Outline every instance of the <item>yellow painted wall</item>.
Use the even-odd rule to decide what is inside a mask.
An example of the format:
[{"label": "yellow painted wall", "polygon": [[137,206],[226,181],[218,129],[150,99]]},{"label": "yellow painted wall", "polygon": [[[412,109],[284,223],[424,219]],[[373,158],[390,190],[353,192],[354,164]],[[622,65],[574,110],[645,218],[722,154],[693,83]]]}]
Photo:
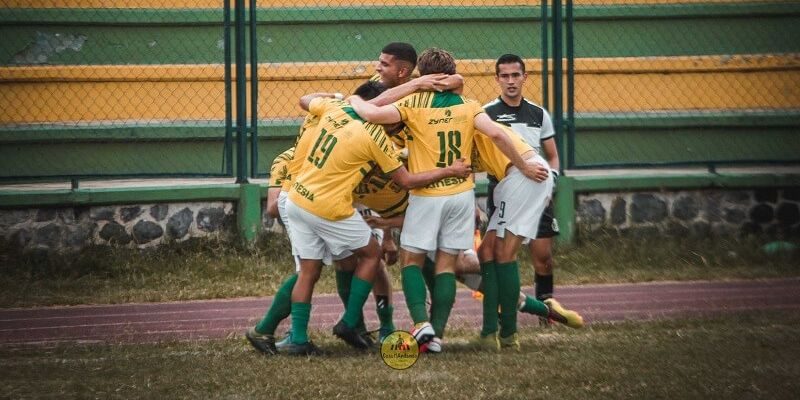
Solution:
[{"label": "yellow painted wall", "polygon": [[[0,123],[25,123],[124,120],[218,120],[224,117],[223,67],[219,65],[136,66],[0,67]],[[800,109],[800,55],[774,56],[700,57],[582,59],[576,60],[576,112],[624,112],[672,110],[769,109]],[[259,67],[259,118],[293,118],[303,115],[296,101],[302,94],[318,91],[338,91],[347,94],[375,72],[372,62],[346,63],[264,64]],[[493,60],[467,60],[459,62],[458,70],[466,77],[465,95],[486,102],[497,95]],[[534,100],[539,102],[541,64],[536,60],[527,60],[530,74],[525,91]]]}]

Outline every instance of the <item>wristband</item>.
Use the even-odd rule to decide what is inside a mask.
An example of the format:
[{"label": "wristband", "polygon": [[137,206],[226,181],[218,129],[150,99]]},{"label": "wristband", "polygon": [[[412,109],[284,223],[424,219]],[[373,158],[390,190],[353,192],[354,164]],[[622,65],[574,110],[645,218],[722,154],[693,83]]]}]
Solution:
[{"label": "wristband", "polygon": [[344,98],[343,94],[338,92],[336,94],[335,92],[333,97],[338,100],[343,100]]}]

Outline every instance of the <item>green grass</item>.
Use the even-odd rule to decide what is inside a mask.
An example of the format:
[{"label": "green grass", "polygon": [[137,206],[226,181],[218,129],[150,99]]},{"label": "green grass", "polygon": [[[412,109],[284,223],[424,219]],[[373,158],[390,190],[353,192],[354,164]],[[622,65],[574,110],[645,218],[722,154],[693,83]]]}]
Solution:
[{"label": "green grass", "polygon": [[[76,254],[57,256],[38,253],[21,253],[9,245],[0,245],[0,307],[16,307],[63,304],[96,304],[224,298],[273,295],[283,279],[294,271],[287,240],[282,234],[267,234],[251,249],[238,247],[225,240],[194,240],[147,250],[115,249],[108,247],[90,248]],[[653,281],[660,280],[705,280],[783,277],[800,275],[800,253],[768,257],[760,251],[761,242],[754,239],[683,240],[679,239],[642,240],[602,237],[575,247],[555,248],[556,285]],[[325,271],[315,291],[322,294],[335,292],[335,274]],[[522,285],[531,285],[533,281],[532,268],[522,266]],[[399,266],[390,267],[394,280],[395,288],[399,288]],[[521,259],[527,264],[527,254],[522,254]]]},{"label": "green grass", "polygon": [[4,370],[0,377],[0,391],[8,398],[272,398],[420,399],[545,398],[577,399],[614,398],[656,399],[721,398],[775,399],[794,398],[800,391],[800,312],[736,314],[718,318],[596,324],[583,330],[525,328],[521,333],[523,351],[496,354],[477,351],[466,342],[475,332],[457,331],[449,335],[442,355],[424,356],[408,370],[396,371],[386,367],[376,353],[358,354],[327,334],[313,333],[318,342],[330,354],[319,358],[265,357],[251,349],[241,337],[221,341],[125,345],[76,345],[0,347]]}]

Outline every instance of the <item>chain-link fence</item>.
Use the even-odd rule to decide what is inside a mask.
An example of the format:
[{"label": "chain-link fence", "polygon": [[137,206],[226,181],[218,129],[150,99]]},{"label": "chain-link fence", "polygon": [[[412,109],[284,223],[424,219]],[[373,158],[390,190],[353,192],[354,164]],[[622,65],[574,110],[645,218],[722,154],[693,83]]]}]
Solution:
[{"label": "chain-link fence", "polygon": [[[582,167],[797,161],[800,141],[795,138],[800,111],[800,41],[800,3],[780,0],[749,3],[731,1],[601,0],[582,0],[566,4],[563,23],[565,70],[562,88],[552,75],[556,63],[541,62],[553,56],[553,3],[525,0],[415,0],[408,1],[264,0],[246,17],[257,21],[257,29],[242,36],[258,63],[247,75],[257,74],[257,93],[248,87],[247,99],[256,99],[257,119],[248,125],[257,127],[258,140],[250,141],[248,176],[266,177],[272,158],[291,145],[303,114],[296,101],[305,93],[323,91],[348,93],[373,75],[382,46],[397,41],[411,43],[419,52],[433,45],[453,52],[465,81],[464,94],[485,103],[499,95],[493,62],[504,53],[516,53],[526,60],[528,77],[524,87],[525,97],[553,111],[554,93],[563,97],[565,137],[560,140],[564,167]],[[0,103],[0,177],[4,179],[95,176],[233,176],[237,151],[225,116],[236,106],[235,90],[225,91],[225,55],[236,52],[233,36],[226,42],[225,6],[237,1],[187,0],[164,1],[150,0],[0,0]]]},{"label": "chain-link fence", "polygon": [[[259,107],[262,120],[260,134],[282,128],[295,132],[304,112],[297,106],[298,97],[311,92],[333,92],[350,93],[364,81],[376,76],[376,66],[383,47],[392,42],[405,42],[414,46],[418,54],[430,47],[438,47],[450,51],[457,60],[457,70],[465,79],[464,94],[485,104],[499,95],[499,88],[495,80],[495,59],[506,53],[515,53],[525,59],[529,77],[525,86],[525,95],[539,104],[543,101],[542,58],[546,43],[542,30],[543,9],[540,2],[499,0],[409,1],[390,1],[346,2],[326,0],[296,1],[294,7],[261,8],[258,13]],[[259,160],[259,173],[266,173],[269,165],[266,160]]]},{"label": "chain-link fence", "polygon": [[224,34],[222,1],[187,1],[167,2],[136,0],[93,1],[89,0],[46,0],[40,1],[0,0],[0,101],[3,105],[0,111],[0,176],[3,180],[36,178],[194,176],[227,176],[231,174],[225,127]]},{"label": "chain-link fence", "polygon": [[800,36],[800,3],[788,1],[642,1],[634,5],[601,0],[592,4],[576,2],[565,30],[574,37],[572,53],[574,60],[574,127],[569,132],[566,149],[570,167],[587,167],[655,165],[717,165],[752,163],[799,162],[800,141],[797,131],[800,126],[800,41],[793,39]]}]

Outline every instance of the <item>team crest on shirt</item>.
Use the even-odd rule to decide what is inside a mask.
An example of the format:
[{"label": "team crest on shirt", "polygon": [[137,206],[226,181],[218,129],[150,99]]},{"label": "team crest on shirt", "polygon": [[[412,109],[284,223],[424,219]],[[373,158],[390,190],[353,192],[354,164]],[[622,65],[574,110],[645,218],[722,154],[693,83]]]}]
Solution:
[{"label": "team crest on shirt", "polygon": [[517,120],[516,115],[517,114],[500,114],[496,117],[495,121],[500,122],[506,122],[515,121]]}]

